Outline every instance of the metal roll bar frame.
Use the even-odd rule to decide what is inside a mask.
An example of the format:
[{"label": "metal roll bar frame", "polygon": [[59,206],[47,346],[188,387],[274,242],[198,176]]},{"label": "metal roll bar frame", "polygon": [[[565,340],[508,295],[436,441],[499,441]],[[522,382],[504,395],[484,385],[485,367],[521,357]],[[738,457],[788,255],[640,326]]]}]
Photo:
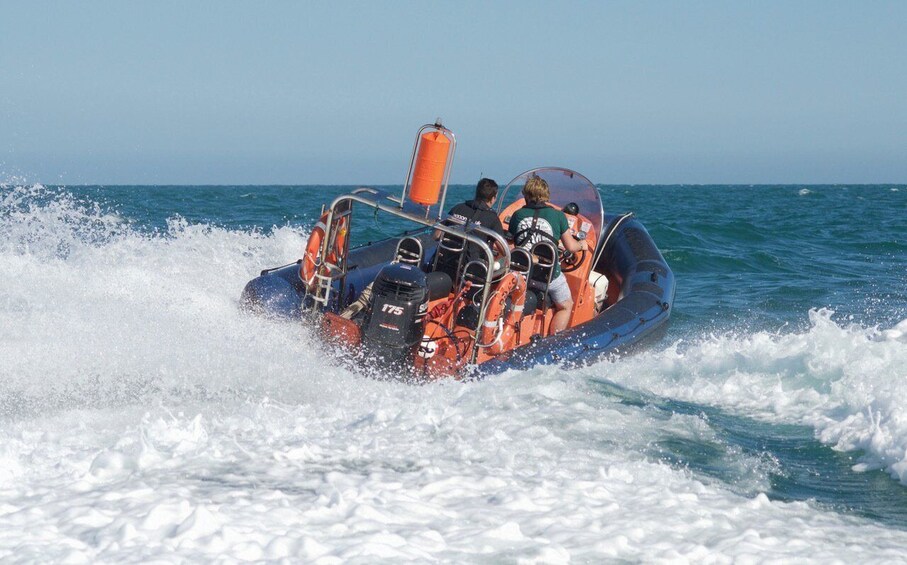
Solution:
[{"label": "metal roll bar frame", "polygon": [[[482,296],[478,327],[481,328],[485,322],[491,285],[496,271],[508,272],[511,264],[510,248],[503,236],[492,230],[475,224],[457,225],[448,226],[439,221],[430,220],[425,216],[408,211],[407,208],[416,208],[415,204],[410,205],[404,200],[399,200],[385,192],[363,186],[348,194],[342,195],[334,199],[329,207],[325,230],[325,234],[319,256],[316,260],[316,284],[314,302],[323,309],[327,307],[333,281],[343,279],[347,274],[345,259],[349,249],[349,237],[346,240],[339,265],[334,265],[322,259],[328,257],[328,251],[334,238],[334,214],[352,216],[352,203],[357,202],[367,206],[461,239],[478,247],[486,257],[488,266]],[[492,240],[501,250],[500,267],[495,270],[495,257],[492,248],[486,241]],[[469,363],[475,363],[478,351],[476,338],[469,357]],[[337,213],[337,208],[346,202],[350,203],[349,210]],[[377,196],[395,204],[391,205],[380,202]]]}]

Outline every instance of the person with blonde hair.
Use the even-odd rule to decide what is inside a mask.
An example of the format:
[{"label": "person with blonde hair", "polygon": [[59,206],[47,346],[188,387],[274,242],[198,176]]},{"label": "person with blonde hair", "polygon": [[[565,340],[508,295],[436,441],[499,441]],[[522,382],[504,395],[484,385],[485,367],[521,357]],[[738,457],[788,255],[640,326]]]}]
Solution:
[{"label": "person with blonde hair", "polygon": [[[569,252],[577,252],[587,250],[587,241],[578,241],[572,236],[566,216],[562,211],[552,207],[547,203],[550,198],[550,191],[547,181],[534,175],[527,180],[522,191],[526,204],[514,213],[509,222],[509,232],[513,237],[515,245],[529,249],[539,242],[547,239],[556,246],[560,242]],[[565,276],[561,271],[559,262],[555,260],[554,269],[548,291],[556,310],[552,320],[550,333],[556,333],[566,328],[573,308],[573,299]]]}]

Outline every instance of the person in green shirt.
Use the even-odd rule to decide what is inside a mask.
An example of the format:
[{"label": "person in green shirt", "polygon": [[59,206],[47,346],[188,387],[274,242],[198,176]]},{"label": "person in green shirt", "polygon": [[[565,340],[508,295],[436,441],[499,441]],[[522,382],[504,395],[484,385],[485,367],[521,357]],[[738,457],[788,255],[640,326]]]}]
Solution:
[{"label": "person in green shirt", "polygon": [[[588,249],[586,241],[577,241],[570,232],[566,216],[563,212],[548,205],[550,190],[546,180],[534,175],[525,184],[522,191],[526,204],[514,213],[509,222],[509,231],[514,238],[514,244],[530,250],[537,242],[547,239],[556,245],[559,241],[567,251],[576,252]],[[559,262],[555,261],[554,269],[548,291],[556,310],[552,320],[550,333],[554,334],[566,328],[573,308],[573,299],[565,276],[561,271]]]}]

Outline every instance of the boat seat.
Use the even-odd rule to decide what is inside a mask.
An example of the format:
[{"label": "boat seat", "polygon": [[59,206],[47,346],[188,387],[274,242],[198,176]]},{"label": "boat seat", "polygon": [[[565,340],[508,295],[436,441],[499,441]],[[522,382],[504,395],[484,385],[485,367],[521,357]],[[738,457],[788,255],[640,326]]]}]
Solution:
[{"label": "boat seat", "polygon": [[426,282],[429,292],[429,300],[436,300],[448,297],[453,287],[452,281],[448,275],[441,271],[435,271],[426,274]]},{"label": "boat seat", "polygon": [[488,268],[484,261],[474,260],[467,263],[463,268],[462,283],[467,281],[471,283],[471,287],[467,296],[472,302],[480,296],[485,284]]},{"label": "boat seat", "polygon": [[541,307],[545,312],[553,306],[553,302],[548,294],[539,290],[530,289],[527,290],[524,306],[523,316],[525,317],[533,315]]},{"label": "boat seat", "polygon": [[418,267],[421,265],[424,255],[424,250],[421,240],[411,236],[407,236],[400,239],[395,250],[395,261],[399,263],[411,265]]},{"label": "boat seat", "polygon": [[516,248],[511,254],[513,264],[514,253],[524,252],[530,257],[530,265],[527,280],[527,290],[526,303],[524,307],[524,316],[533,315],[540,307],[544,313],[553,305],[548,293],[548,289],[554,270],[558,255],[557,249],[551,241],[543,240],[534,244],[529,252],[522,248]]},{"label": "boat seat", "polygon": [[534,261],[531,253],[527,250],[523,248],[518,247],[511,250],[511,270],[528,277],[534,265]]},{"label": "boat seat", "polygon": [[457,314],[456,325],[460,326],[473,330],[477,329],[480,311],[480,305],[476,303],[481,300],[482,291],[483,291],[487,274],[487,264],[483,261],[475,260],[469,262],[464,266],[461,285],[467,282],[471,283],[471,287],[465,296],[466,303]]},{"label": "boat seat", "polygon": [[466,244],[464,239],[444,233],[439,240],[433,263],[433,271],[438,271],[446,273],[451,279],[455,285],[459,285],[460,281],[461,265],[461,260],[464,255]]},{"label": "boat seat", "polygon": [[554,273],[554,269],[558,259],[558,250],[552,242],[548,241],[538,241],[531,249],[531,255],[535,257],[529,276],[529,284],[530,288],[545,290],[546,292]]}]

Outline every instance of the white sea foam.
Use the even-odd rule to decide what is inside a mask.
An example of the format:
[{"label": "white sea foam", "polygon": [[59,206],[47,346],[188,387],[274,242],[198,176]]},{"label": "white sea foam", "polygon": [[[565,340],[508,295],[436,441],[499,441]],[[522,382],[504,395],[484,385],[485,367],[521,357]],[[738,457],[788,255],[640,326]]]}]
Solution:
[{"label": "white sea foam", "polygon": [[883,469],[907,485],[907,406],[903,401],[907,394],[907,319],[886,330],[836,323],[829,309],[809,311],[810,327],[807,331],[779,334],[761,332],[743,336],[716,336],[691,345],[679,343],[668,350],[646,354],[613,365],[611,375],[618,382],[662,395],[741,410],[771,420],[813,425],[820,440],[843,451],[866,450],[858,469]]},{"label": "white sea foam", "polygon": [[452,382],[416,387],[365,379],[333,364],[302,327],[239,314],[236,301],[243,284],[261,268],[297,256],[305,235],[284,227],[267,236],[172,220],[164,234],[140,234],[114,214],[62,197],[18,213],[30,197],[25,189],[10,193],[0,216],[0,321],[0,562],[274,560],[366,563],[412,561],[558,563],[612,560],[697,562],[762,561],[895,561],[903,558],[907,532],[801,503],[772,502],[762,493],[769,485],[760,461],[734,460],[745,485],[727,485],[660,462],[650,451],[665,437],[717,442],[713,431],[700,417],[661,414],[616,402],[593,386],[603,375],[636,387],[785,420],[812,422],[829,444],[877,447],[877,465],[907,434],[896,426],[905,362],[901,335],[838,326],[826,312],[814,312],[812,329],[801,334],[720,338],[571,372],[545,367],[470,384]]}]

